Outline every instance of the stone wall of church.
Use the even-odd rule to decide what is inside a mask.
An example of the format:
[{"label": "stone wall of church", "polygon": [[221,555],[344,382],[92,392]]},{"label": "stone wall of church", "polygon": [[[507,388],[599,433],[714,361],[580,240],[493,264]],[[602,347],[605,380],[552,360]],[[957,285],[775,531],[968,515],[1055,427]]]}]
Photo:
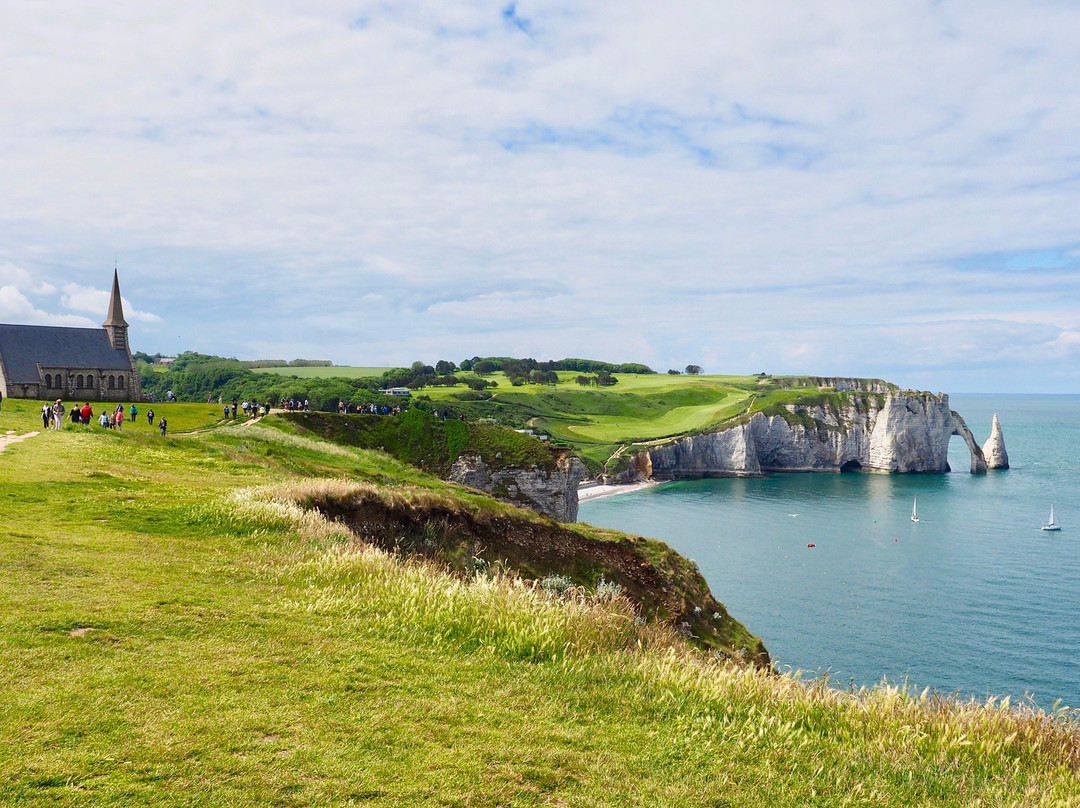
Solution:
[{"label": "stone wall of church", "polygon": [[60,398],[65,400],[102,401],[141,401],[141,385],[137,374],[132,370],[105,370],[78,368],[40,367],[39,395],[33,397],[44,399]]}]

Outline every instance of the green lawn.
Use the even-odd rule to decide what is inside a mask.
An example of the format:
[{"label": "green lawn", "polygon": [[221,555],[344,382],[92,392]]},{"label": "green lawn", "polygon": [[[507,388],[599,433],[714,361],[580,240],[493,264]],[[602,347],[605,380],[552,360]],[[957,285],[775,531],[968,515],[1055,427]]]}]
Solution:
[{"label": "green lawn", "polygon": [[[10,445],[0,458],[0,805],[77,805],[264,806],[338,805],[411,806],[868,806],[1075,805],[1080,803],[1080,733],[1068,716],[1034,719],[1022,710],[963,706],[884,690],[852,696],[802,685],[787,676],[765,676],[717,667],[656,627],[637,626],[619,601],[561,600],[505,580],[460,578],[349,544],[341,529],[302,509],[308,489],[367,479],[389,495],[409,498],[418,486],[452,497],[456,489],[380,454],[326,444],[258,425],[209,429],[192,436],[161,437],[149,430],[64,429]],[[38,425],[35,402],[3,401],[0,430],[22,433]],[[206,405],[171,405],[169,418],[187,429],[215,423]],[[468,508],[508,508],[469,494]]]},{"label": "green lawn", "polygon": [[[122,403],[125,417],[121,430],[157,434],[159,420],[166,417],[168,432],[183,432],[205,429],[219,424],[223,419],[222,406],[215,404],[167,403],[137,402],[137,417],[132,421],[129,416],[131,402],[91,402],[94,423],[73,425],[66,413],[64,431],[86,432],[103,431],[96,421],[103,411],[112,412],[118,403]],[[14,428],[19,431],[40,430],[43,424],[40,414],[43,402],[5,399],[0,407],[0,426],[5,430]],[[80,402],[65,402],[66,412],[70,413],[71,406],[85,403]],[[147,415],[151,409],[154,413],[153,425],[148,424]]]}]

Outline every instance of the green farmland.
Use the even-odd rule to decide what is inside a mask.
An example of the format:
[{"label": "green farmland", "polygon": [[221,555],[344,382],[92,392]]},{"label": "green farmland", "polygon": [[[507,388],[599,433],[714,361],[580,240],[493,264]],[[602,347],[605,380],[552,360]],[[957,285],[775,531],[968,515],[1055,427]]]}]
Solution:
[{"label": "green farmland", "polygon": [[393,368],[385,367],[313,366],[268,367],[252,368],[252,372],[258,374],[273,374],[287,377],[292,376],[299,378],[362,378],[379,377]]}]

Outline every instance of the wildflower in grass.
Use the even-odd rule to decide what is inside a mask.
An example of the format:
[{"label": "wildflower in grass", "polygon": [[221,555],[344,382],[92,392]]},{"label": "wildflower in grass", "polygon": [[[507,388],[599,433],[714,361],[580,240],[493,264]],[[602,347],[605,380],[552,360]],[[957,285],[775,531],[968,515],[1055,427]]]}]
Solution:
[{"label": "wildflower in grass", "polygon": [[551,574],[542,579],[540,583],[542,589],[550,594],[561,595],[574,587],[573,581],[567,576],[559,574]]},{"label": "wildflower in grass", "polygon": [[596,594],[599,599],[611,599],[621,594],[623,590],[622,586],[616,583],[607,581],[602,578],[596,583]]}]

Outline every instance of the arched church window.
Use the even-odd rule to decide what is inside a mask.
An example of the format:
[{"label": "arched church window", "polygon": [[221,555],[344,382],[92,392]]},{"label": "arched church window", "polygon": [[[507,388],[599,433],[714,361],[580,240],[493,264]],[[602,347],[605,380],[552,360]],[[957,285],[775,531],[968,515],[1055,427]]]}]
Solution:
[{"label": "arched church window", "polygon": [[94,388],[94,378],[92,375],[86,377],[86,384],[87,388],[92,389]]},{"label": "arched church window", "polygon": [[51,374],[45,374],[45,388],[52,388],[52,378]]},{"label": "arched church window", "polygon": [[84,379],[83,375],[78,375],[77,378],[76,387],[79,389],[83,388],[84,384]]},{"label": "arched church window", "polygon": [[115,389],[115,376],[111,375],[108,378],[108,389]]},{"label": "arched church window", "polygon": [[118,386],[120,389],[124,389],[125,385],[125,378],[123,375],[119,375],[121,376],[118,376]]}]

